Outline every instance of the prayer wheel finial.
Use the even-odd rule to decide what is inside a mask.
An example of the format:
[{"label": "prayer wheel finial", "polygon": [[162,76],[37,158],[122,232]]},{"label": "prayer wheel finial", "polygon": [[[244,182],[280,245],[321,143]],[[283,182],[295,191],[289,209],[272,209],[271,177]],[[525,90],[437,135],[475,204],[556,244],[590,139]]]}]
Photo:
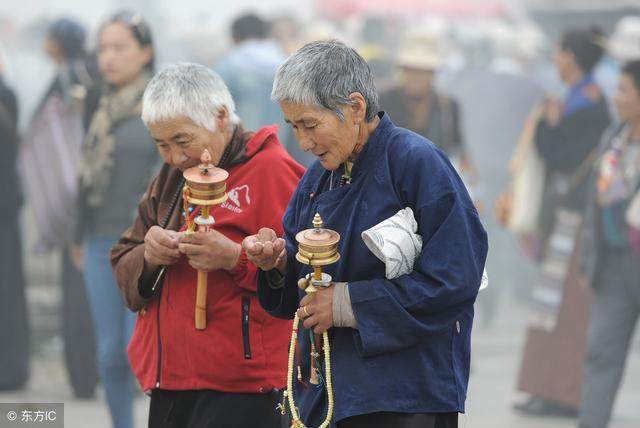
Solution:
[{"label": "prayer wheel finial", "polygon": [[312,223],[316,231],[320,231],[321,227],[322,229],[323,222],[321,217],[319,213],[316,213],[313,219]]},{"label": "prayer wheel finial", "polygon": [[212,157],[208,149],[204,149],[200,159],[201,163],[198,167],[202,175],[206,175],[208,174],[210,169],[214,167],[215,166],[211,163]]}]

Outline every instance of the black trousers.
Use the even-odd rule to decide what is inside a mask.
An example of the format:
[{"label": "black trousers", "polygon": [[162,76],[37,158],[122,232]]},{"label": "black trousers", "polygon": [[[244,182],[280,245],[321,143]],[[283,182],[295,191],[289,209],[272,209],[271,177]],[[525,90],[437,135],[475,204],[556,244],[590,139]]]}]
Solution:
[{"label": "black trousers", "polygon": [[75,396],[79,398],[93,398],[98,379],[96,364],[94,330],[82,274],[75,267],[70,258],[68,248],[63,248],[61,284],[62,288],[62,333],[64,341],[64,352],[66,368],[69,380]]},{"label": "black trousers", "polygon": [[420,414],[414,414],[387,412],[374,413],[356,416],[344,419],[337,424],[338,428],[458,428],[458,413]]},{"label": "black trousers", "polygon": [[209,390],[185,391],[173,391],[158,389],[154,389],[151,395],[149,418],[149,428],[246,428],[250,427],[261,428],[282,428],[282,417],[276,409],[280,395],[279,390],[264,394],[236,393],[228,393]]},{"label": "black trousers", "polygon": [[25,281],[22,262],[21,242],[17,220],[13,218],[2,218],[3,230],[0,236],[0,391],[15,390],[23,388],[29,376],[30,332],[28,320],[25,293]]}]

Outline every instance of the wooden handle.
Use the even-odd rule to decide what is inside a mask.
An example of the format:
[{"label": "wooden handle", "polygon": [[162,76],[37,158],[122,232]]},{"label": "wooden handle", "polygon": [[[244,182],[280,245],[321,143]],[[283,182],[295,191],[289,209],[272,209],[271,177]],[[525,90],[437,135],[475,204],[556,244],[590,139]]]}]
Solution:
[{"label": "wooden handle", "polygon": [[197,330],[205,330],[207,321],[206,316],[207,285],[207,272],[202,271],[198,271],[197,284],[196,304],[195,311],[195,326]]}]

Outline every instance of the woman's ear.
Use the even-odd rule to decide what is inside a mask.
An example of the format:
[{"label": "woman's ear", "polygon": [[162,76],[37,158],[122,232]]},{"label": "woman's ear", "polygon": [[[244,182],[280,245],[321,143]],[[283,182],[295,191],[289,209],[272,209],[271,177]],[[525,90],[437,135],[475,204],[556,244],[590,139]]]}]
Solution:
[{"label": "woman's ear", "polygon": [[150,64],[154,57],[154,52],[153,48],[149,45],[147,45],[142,47],[142,51],[145,67],[149,64]]},{"label": "woman's ear", "polygon": [[351,102],[349,106],[354,122],[355,123],[359,124],[365,121],[367,105],[366,101],[360,92],[354,92],[349,95]]},{"label": "woman's ear", "polygon": [[219,130],[226,130],[230,122],[230,115],[228,109],[224,106],[222,106],[217,112],[215,120]]}]

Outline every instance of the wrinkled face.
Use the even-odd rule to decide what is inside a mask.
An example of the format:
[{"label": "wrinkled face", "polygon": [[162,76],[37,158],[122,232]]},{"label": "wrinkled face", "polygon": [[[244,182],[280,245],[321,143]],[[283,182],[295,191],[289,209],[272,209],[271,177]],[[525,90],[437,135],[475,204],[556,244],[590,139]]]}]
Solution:
[{"label": "wrinkled face", "polygon": [[[183,171],[200,163],[200,159],[204,149],[208,149],[211,155],[213,165],[218,164],[229,141],[225,133],[221,132],[222,127],[218,126],[216,132],[212,132],[206,128],[196,124],[186,117],[181,117],[148,124],[149,131],[164,162]],[[222,122],[227,122],[218,120],[218,125]]]},{"label": "wrinkled face", "polygon": [[301,149],[313,153],[319,160],[324,168],[328,170],[334,170],[347,160],[354,150],[362,121],[349,105],[341,109],[345,117],[344,122],[333,112],[328,109],[285,101],[281,101],[280,106],[284,114],[285,121],[291,125]]},{"label": "wrinkled face", "polygon": [[614,100],[619,116],[622,121],[640,121],[640,93],[631,76],[623,73],[620,77],[617,91],[615,95]]},{"label": "wrinkled face", "polygon": [[99,34],[99,41],[98,62],[100,70],[105,80],[110,84],[118,87],[127,85],[137,78],[143,70],[146,64],[150,62],[153,54],[150,46],[141,46],[134,36],[131,30],[121,23],[117,22],[106,25]]},{"label": "wrinkled face", "polygon": [[405,95],[412,97],[422,97],[429,93],[431,89],[433,80],[434,72],[433,70],[427,70],[414,68],[402,67],[400,69],[400,80],[402,83],[402,89]]}]

